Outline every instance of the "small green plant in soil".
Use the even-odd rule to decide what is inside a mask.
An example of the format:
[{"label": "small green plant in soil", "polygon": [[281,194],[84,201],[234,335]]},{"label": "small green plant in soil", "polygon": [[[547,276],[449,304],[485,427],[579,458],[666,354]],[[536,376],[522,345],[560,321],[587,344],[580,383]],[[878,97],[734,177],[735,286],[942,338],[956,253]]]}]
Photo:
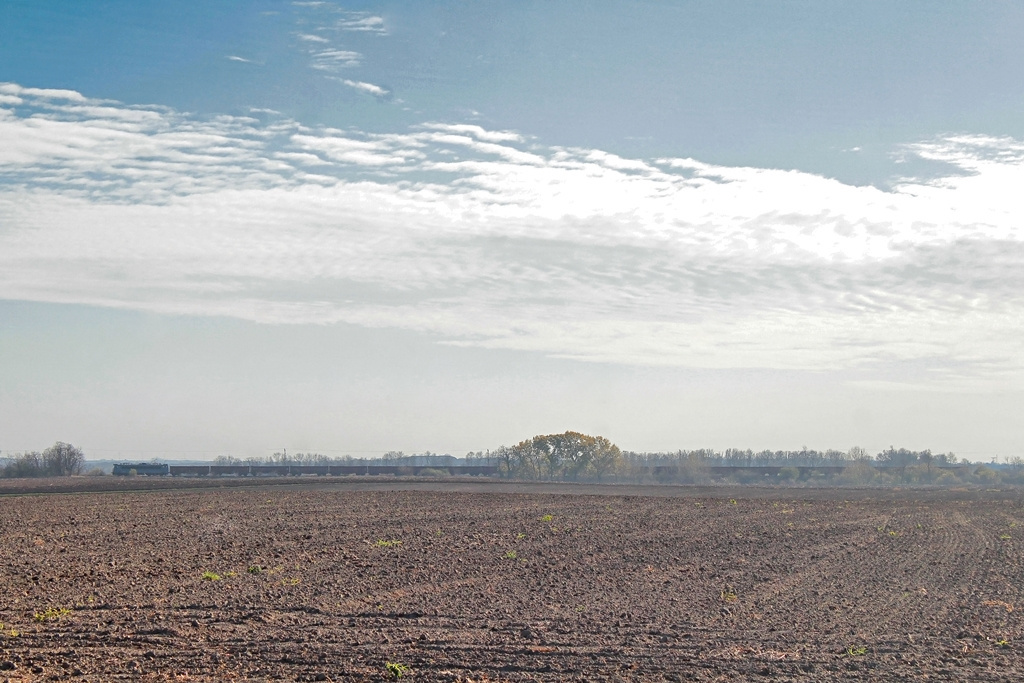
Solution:
[{"label": "small green plant in soil", "polygon": [[867,654],[867,646],[849,646],[844,654],[844,655],[848,657],[852,657],[863,656]]},{"label": "small green plant in soil", "polygon": [[389,661],[385,665],[385,669],[389,676],[394,679],[401,679],[405,674],[410,672],[410,668],[408,666],[398,663]]},{"label": "small green plant in soil", "polygon": [[247,568],[248,573],[253,574],[262,574],[263,570],[262,566],[258,565],[253,565]]},{"label": "small green plant in soil", "polygon": [[724,602],[731,603],[738,601],[738,595],[731,589],[726,589],[721,591],[721,598]]},{"label": "small green plant in soil", "polygon": [[201,577],[202,580],[207,581],[214,582],[222,580],[222,576],[212,571],[204,571]]},{"label": "small green plant in soil", "polygon": [[553,515],[549,514],[548,514],[541,516],[540,521],[546,522],[550,522],[553,521]]},{"label": "small green plant in soil", "polygon": [[392,540],[384,539],[378,539],[374,545],[377,547],[394,547],[398,546],[402,544],[402,540],[398,540],[390,539]]},{"label": "small green plant in soil", "polygon": [[57,621],[70,614],[72,610],[67,608],[62,608],[48,607],[46,610],[34,613],[33,618],[36,622],[43,623],[50,621]]},{"label": "small green plant in soil", "polygon": [[1004,638],[997,640],[995,644],[1000,647],[1007,648],[1011,645],[1010,641]]},{"label": "small green plant in soil", "polygon": [[507,559],[515,559],[517,558],[517,554],[514,550],[510,550],[505,553],[506,560]]}]

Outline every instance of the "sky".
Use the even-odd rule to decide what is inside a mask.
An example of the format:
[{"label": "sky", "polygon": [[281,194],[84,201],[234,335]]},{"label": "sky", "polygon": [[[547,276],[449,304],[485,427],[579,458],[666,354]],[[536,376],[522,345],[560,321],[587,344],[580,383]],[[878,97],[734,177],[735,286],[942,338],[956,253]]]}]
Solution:
[{"label": "sky", "polygon": [[253,456],[285,449],[358,456],[394,450],[464,454],[568,429],[606,436],[626,450],[659,451],[694,448],[927,448],[979,461],[1024,454],[1024,100],[1024,6],[1010,2],[471,2],[89,1],[67,4],[9,0],[0,6],[0,454],[42,449],[59,439],[81,446],[89,458]]}]

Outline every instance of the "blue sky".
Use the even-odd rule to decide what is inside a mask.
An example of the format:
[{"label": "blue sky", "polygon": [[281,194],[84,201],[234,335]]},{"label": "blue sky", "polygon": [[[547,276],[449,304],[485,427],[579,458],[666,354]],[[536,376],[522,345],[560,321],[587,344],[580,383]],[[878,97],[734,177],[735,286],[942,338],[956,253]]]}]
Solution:
[{"label": "blue sky", "polygon": [[1014,421],[1024,404],[1022,203],[1017,190],[1024,178],[1024,10],[1017,3],[589,3],[81,2],[71,7],[8,1],[0,15],[0,451],[40,448],[61,438],[99,454],[263,453],[285,447],[335,453],[396,449],[461,453],[565,428],[601,433],[629,449],[900,446],[952,451],[974,458],[1021,454],[1024,438]]}]

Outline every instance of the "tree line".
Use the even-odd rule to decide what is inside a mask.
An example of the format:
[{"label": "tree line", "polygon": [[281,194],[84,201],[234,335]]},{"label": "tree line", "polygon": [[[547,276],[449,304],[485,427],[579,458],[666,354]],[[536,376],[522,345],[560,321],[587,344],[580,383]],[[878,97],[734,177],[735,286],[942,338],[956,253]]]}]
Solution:
[{"label": "tree line", "polygon": [[70,444],[58,441],[53,445],[40,453],[36,451],[21,453],[5,459],[5,463],[0,470],[0,477],[39,477],[68,476],[80,474],[86,461],[82,450]]},{"label": "tree line", "polygon": [[[705,449],[652,452],[623,451],[606,438],[569,431],[557,434],[538,435],[509,447],[468,453],[462,458],[428,452],[408,455],[400,451],[390,451],[377,458],[330,457],[320,453],[279,451],[269,456],[240,459],[229,455],[219,456],[213,463],[223,465],[327,465],[331,464],[388,465],[444,468],[465,465],[490,466],[503,477],[538,480],[600,481],[604,480],[657,481],[668,483],[797,483],[802,482],[843,485],[952,484],[967,483],[992,484],[1024,484],[1024,458],[1014,457],[1001,464],[977,464],[951,454],[891,447],[872,456],[860,446],[845,451],[802,448],[798,450]],[[62,441],[41,452],[26,452],[0,459],[0,477],[70,476],[81,474],[86,460],[82,450]]]},{"label": "tree line", "polygon": [[919,463],[941,467],[966,464],[966,460],[958,461],[954,453],[932,454],[931,450],[915,451],[903,448],[897,449],[891,447],[873,457],[862,447],[854,447],[846,451],[831,449],[820,451],[804,447],[800,450],[768,450],[756,451],[731,448],[720,452],[713,449],[683,450],[666,453],[647,453],[625,452],[626,462],[656,466],[685,462],[698,463],[707,467],[845,467],[858,462],[873,463],[882,467],[906,467]]}]

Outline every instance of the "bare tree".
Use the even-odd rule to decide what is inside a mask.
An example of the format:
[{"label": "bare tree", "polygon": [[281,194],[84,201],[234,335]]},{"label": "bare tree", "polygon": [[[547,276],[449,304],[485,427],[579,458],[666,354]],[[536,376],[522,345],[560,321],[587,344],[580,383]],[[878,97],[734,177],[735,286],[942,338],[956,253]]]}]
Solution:
[{"label": "bare tree", "polygon": [[26,452],[13,457],[8,458],[9,462],[2,468],[2,476],[15,478],[28,477],[36,477],[43,476],[42,454],[38,452]]},{"label": "bare tree", "polygon": [[924,451],[919,454],[919,460],[926,465],[928,481],[932,482],[932,465],[935,458],[929,449]]},{"label": "bare tree", "polygon": [[80,474],[85,460],[82,450],[70,444],[59,441],[42,453],[43,468],[46,473],[52,476],[67,476]]},{"label": "bare tree", "polygon": [[871,457],[864,448],[857,446],[853,446],[847,453],[849,459],[856,462],[870,461]]}]

